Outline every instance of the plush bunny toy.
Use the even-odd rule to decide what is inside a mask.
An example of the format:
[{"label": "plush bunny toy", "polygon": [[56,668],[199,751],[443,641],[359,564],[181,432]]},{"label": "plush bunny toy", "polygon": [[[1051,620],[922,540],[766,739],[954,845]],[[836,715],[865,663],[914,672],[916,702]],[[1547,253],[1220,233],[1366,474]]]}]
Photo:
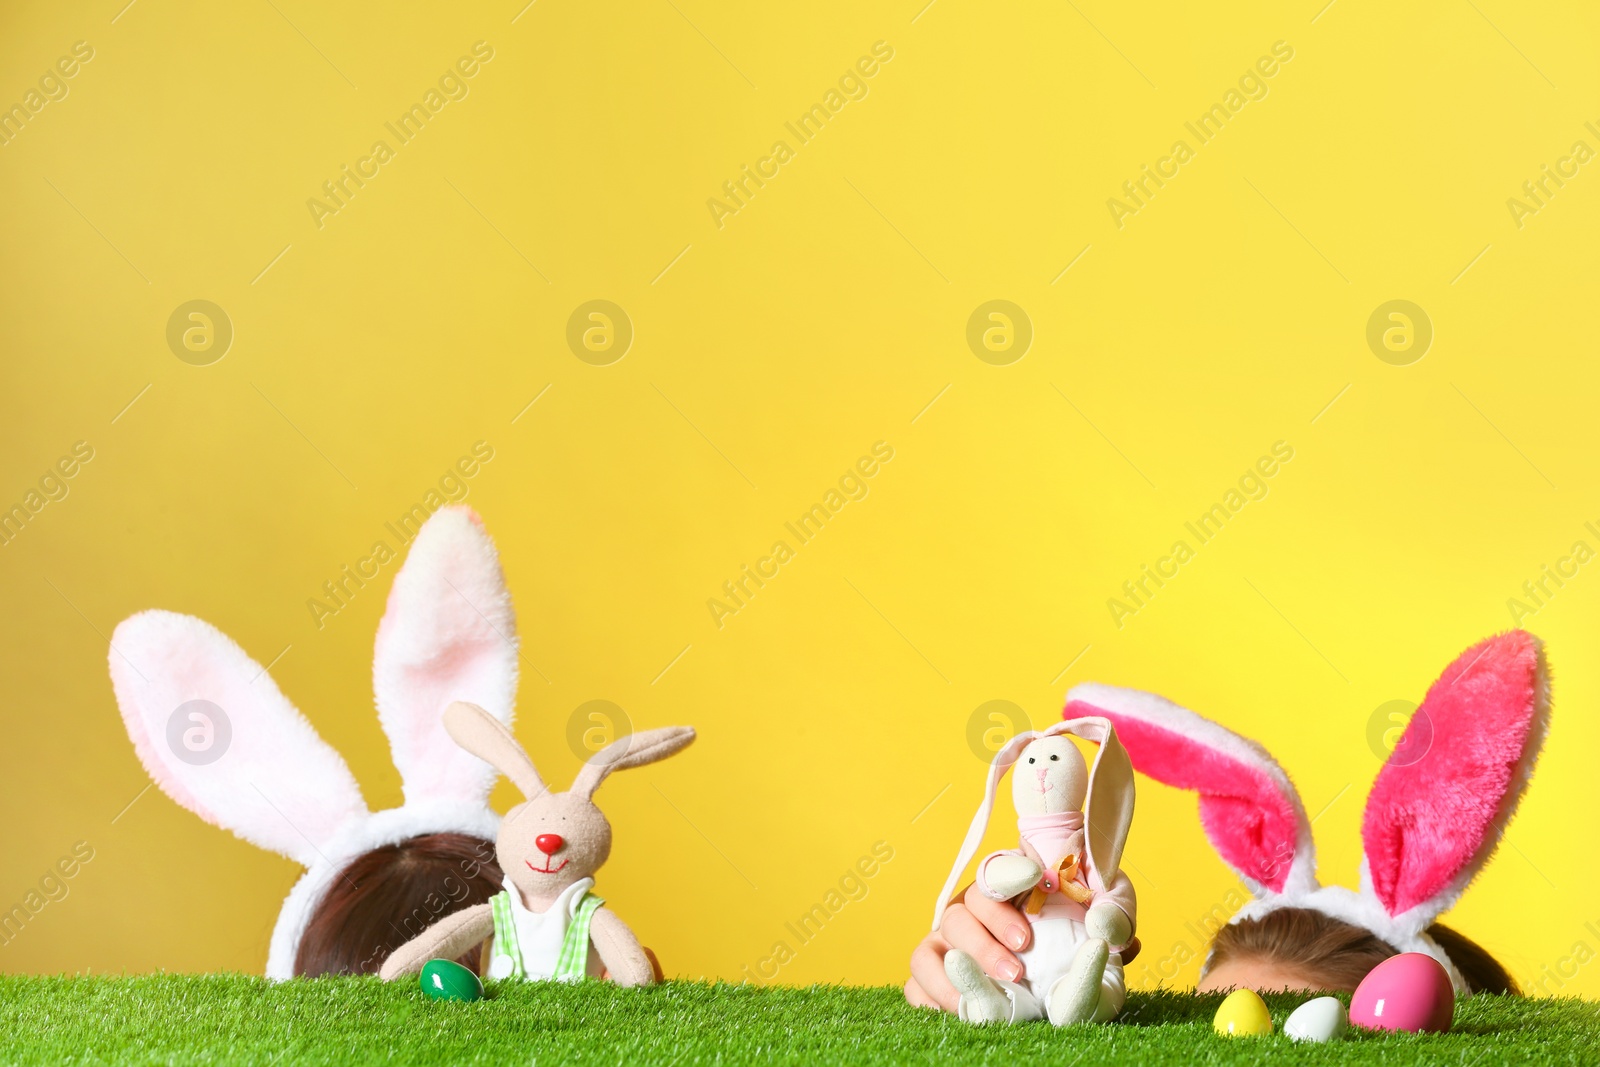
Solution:
[{"label": "plush bunny toy", "polygon": [[[1032,946],[1019,954],[1026,974],[1020,983],[990,979],[973,957],[954,948],[945,955],[946,974],[961,993],[959,1017],[973,1023],[1033,1021],[1047,1017],[1054,1026],[1106,1021],[1118,1015],[1126,998],[1120,952],[1134,935],[1135,892],[1119,865],[1135,806],[1133,770],[1110,722],[1102,717],[1083,717],[1015,737],[998,752],[990,768],[985,794],[935,909],[935,929],[963,871],[985,834],[999,780],[1014,764],[1013,795],[1021,839],[1020,848],[990,854],[978,864],[976,882],[979,891],[994,900],[1014,900],[1032,923]],[[1100,743],[1092,772],[1066,733]]]},{"label": "plush bunny toy", "polygon": [[496,856],[507,876],[504,891],[489,902],[453,913],[395,951],[379,971],[385,981],[417,972],[430,957],[455,957],[493,932],[494,948],[488,975],[493,978],[577,980],[605,969],[620,986],[646,985],[655,980],[650,960],[627,925],[590,892],[594,874],[609,857],[612,828],[591,797],[611,771],[647,765],[675,754],[693,741],[696,733],[689,727],[666,727],[619,738],[585,763],[568,793],[552,793],[541,779],[528,755],[501,721],[475,705],[457,701],[444,712],[444,726],[458,745],[494,766],[515,784],[527,799],[504,816],[497,837]]}]

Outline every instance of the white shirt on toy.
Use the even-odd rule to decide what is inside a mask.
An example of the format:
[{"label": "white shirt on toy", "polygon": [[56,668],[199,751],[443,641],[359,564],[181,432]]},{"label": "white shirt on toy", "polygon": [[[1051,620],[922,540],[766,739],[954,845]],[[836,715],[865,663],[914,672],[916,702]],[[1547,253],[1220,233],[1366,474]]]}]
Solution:
[{"label": "white shirt on toy", "polygon": [[[520,892],[508,878],[504,883],[508,895],[524,972],[527,979],[547,979],[554,976],[569,926],[578,906],[594,884],[594,878],[583,878],[566,888],[545,912],[533,912],[523,905]],[[503,947],[497,940],[488,970],[488,978],[499,980],[510,976],[513,971],[512,958],[503,952]],[[588,970],[595,974],[594,954],[591,946]]]}]

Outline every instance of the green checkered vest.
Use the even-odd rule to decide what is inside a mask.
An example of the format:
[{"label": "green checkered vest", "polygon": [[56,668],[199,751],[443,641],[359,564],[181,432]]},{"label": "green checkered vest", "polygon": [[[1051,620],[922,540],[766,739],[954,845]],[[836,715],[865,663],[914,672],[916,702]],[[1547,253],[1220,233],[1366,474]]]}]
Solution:
[{"label": "green checkered vest", "polygon": [[[595,911],[605,902],[592,892],[585,892],[569,921],[552,980],[574,982],[586,979],[591,921]],[[491,955],[506,955],[512,962],[512,969],[506,977],[520,979],[527,978],[508,891],[503,891],[490,898],[494,928],[494,943]]]}]

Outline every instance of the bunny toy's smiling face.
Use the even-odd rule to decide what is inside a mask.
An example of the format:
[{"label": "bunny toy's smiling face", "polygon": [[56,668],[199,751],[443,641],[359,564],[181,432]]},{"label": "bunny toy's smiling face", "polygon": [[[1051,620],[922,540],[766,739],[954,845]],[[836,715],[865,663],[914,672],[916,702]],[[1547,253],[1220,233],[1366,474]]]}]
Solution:
[{"label": "bunny toy's smiling face", "polygon": [[593,802],[570,793],[542,795],[511,810],[503,820],[497,842],[497,859],[511,881],[521,891],[527,906],[542,906],[554,900],[562,890],[585,877],[592,876],[609,857],[612,828]]},{"label": "bunny toy's smiling face", "polygon": [[442,723],[455,742],[509,777],[528,800],[510,810],[502,821],[496,844],[497,861],[531,910],[542,912],[568,887],[595,873],[609,856],[612,838],[610,824],[592,800],[595,790],[614,771],[652,764],[681,750],[694,740],[694,730],[687,727],[664,727],[619,738],[590,758],[580,769],[569,792],[552,793],[507,726],[476,705],[458,700],[445,710]]},{"label": "bunny toy's smiling face", "polygon": [[1081,810],[1086,796],[1088,771],[1082,755],[1066,736],[1058,735],[1032,741],[1024,749],[1013,768],[1013,798],[1017,814],[1025,816],[1035,816]]}]

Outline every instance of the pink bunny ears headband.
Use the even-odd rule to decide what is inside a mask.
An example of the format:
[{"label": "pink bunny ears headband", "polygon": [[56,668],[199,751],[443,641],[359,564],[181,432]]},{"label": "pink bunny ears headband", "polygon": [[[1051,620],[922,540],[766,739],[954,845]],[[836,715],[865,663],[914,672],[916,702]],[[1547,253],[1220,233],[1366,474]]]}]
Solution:
[{"label": "pink bunny ears headband", "polygon": [[1069,733],[1100,745],[1089,773],[1085,807],[1085,846],[1089,854],[1088,877],[1092,890],[1105,890],[1115,879],[1132,820],[1134,804],[1134,770],[1110,720],[1096,711],[1086,711],[1082,717],[1071,717],[1042,731],[1029,731],[1012,738],[995,754],[987,777],[985,793],[936,904],[933,927],[937,931],[947,905],[967,864],[972,860],[986,832],[1000,780],[1015,763],[1029,743],[1037,739]]},{"label": "pink bunny ears headband", "polygon": [[[404,803],[398,808],[371,813],[344,759],[327,745],[260,666],[229,638],[199,618],[163,611],[146,611],[124,620],[113,634],[110,673],[122,717],[139,758],[158,786],[178,804],[247,841],[296,861],[308,869],[285,900],[272,936],[265,975],[273,979],[289,979],[307,921],[340,869],[366,851],[427,833],[456,832],[494,840],[499,821],[486,802],[498,772],[451,741],[442,724],[442,711],[456,699],[477,704],[509,727],[517,682],[517,644],[514,614],[493,543],[475,514],[462,506],[440,509],[422,525],[395,580],[376,638],[373,682],[379,719],[403,782]],[[174,712],[192,700],[207,700],[223,710],[230,735],[225,749],[212,762],[199,762],[171,741]]]},{"label": "pink bunny ears headband", "polygon": [[1308,908],[1367,930],[1401,952],[1424,952],[1445,966],[1459,996],[1469,991],[1453,961],[1424,931],[1450,907],[1489,860],[1521,798],[1546,735],[1550,715],[1548,673],[1541,641],[1524,631],[1510,631],[1470,647],[1434,682],[1372,787],[1363,816],[1360,891],[1318,884],[1312,832],[1301,799],[1287,775],[1261,746],[1153,694],[1094,684],[1079,685],[1067,694],[1066,717],[1101,716],[1113,723],[1135,769],[1162,783],[1198,792],[1202,828],[1219,855],[1243,880],[1254,896],[1230,921],[1250,920],[1283,908]]}]

